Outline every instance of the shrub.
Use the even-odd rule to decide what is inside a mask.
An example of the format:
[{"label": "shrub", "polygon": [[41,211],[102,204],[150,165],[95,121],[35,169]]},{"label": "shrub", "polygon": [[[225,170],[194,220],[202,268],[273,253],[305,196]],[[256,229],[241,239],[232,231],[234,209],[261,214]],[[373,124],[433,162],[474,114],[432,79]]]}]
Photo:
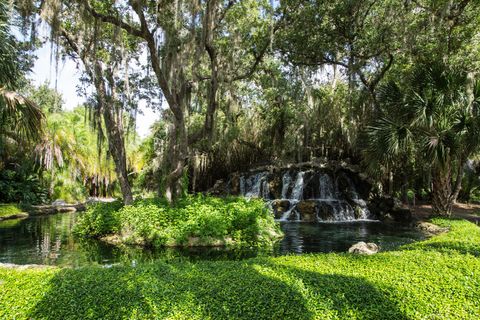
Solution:
[{"label": "shrub", "polygon": [[8,203],[11,202],[31,204],[37,204],[46,203],[48,200],[48,193],[46,188],[41,183],[37,174],[28,174],[11,170],[0,171],[0,201]]},{"label": "shrub", "polygon": [[120,231],[120,221],[118,215],[118,210],[124,205],[119,201],[113,201],[115,202],[103,203],[97,203],[90,206],[86,212],[81,215],[75,227],[75,233],[76,233],[82,236],[91,237],[99,237]]},{"label": "shrub", "polygon": [[9,216],[22,212],[22,211],[18,205],[16,204],[0,204],[0,217]]},{"label": "shrub", "polygon": [[242,198],[216,198],[199,195],[185,197],[174,206],[170,206],[164,200],[156,199],[137,200],[134,204],[115,209],[112,204],[103,204],[90,208],[84,215],[77,226],[78,234],[86,236],[100,237],[109,234],[117,234],[125,243],[141,243],[154,246],[195,245],[223,245],[227,244],[246,245],[269,244],[280,236],[280,232],[273,218],[261,200],[253,200],[249,201]]}]

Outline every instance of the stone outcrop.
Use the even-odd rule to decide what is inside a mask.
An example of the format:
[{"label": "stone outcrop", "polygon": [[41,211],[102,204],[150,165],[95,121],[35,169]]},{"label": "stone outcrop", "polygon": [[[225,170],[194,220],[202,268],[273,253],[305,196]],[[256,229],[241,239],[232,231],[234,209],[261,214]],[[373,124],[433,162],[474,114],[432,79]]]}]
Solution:
[{"label": "stone outcrop", "polygon": [[[319,221],[348,221],[375,218],[368,213],[367,203],[362,199],[368,199],[371,188],[371,183],[359,173],[358,168],[350,166],[343,162],[332,162],[324,163],[310,162],[284,166],[266,166],[243,173],[235,173],[231,175],[227,185],[224,189],[235,195],[242,195],[246,197],[262,198],[269,202],[276,219],[310,222]],[[221,185],[219,181],[212,190],[213,191]]]},{"label": "stone outcrop", "polygon": [[356,254],[371,255],[377,253],[378,253],[379,249],[378,245],[374,243],[366,243],[362,241],[355,244],[350,247],[348,251],[350,253]]},{"label": "stone outcrop", "polygon": [[20,270],[39,269],[51,268],[51,266],[45,265],[31,264],[21,265],[9,263],[0,263],[0,267],[10,269]]},{"label": "stone outcrop", "polygon": [[275,216],[275,219],[281,219],[283,215],[290,207],[290,202],[289,200],[277,199],[278,200],[273,200],[271,205]]},{"label": "stone outcrop", "polygon": [[304,200],[306,201],[301,201],[297,204],[296,209],[300,215],[302,221],[307,222],[313,222],[317,221],[318,204],[319,203],[313,200]]},{"label": "stone outcrop", "polygon": [[393,197],[387,196],[381,197],[375,197],[370,200],[368,206],[369,210],[374,214],[381,220],[400,222],[404,223],[412,221],[413,217],[411,210],[402,206],[401,202],[397,199]]}]

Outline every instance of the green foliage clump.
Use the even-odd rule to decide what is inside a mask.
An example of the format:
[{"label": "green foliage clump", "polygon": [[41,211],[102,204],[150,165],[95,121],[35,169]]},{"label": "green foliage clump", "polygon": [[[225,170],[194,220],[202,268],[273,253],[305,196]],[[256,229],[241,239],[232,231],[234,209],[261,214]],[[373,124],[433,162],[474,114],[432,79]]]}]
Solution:
[{"label": "green foliage clump", "polygon": [[163,200],[155,199],[137,200],[134,204],[119,208],[117,204],[99,204],[89,209],[81,218],[76,228],[78,233],[85,236],[99,237],[110,234],[117,234],[124,243],[140,243],[157,247],[164,246],[205,246],[234,244],[238,245],[269,244],[280,236],[278,227],[262,201],[258,200],[248,200],[241,198],[218,198],[199,195],[186,197],[173,206]]},{"label": "green foliage clump", "polygon": [[122,206],[122,202],[116,201],[114,202],[104,203],[100,202],[92,205],[88,209],[81,217],[75,227],[75,232],[81,236],[90,237],[100,237],[107,234],[117,232],[119,224],[117,212]]},{"label": "green foliage clump", "polygon": [[474,243],[480,247],[480,228],[466,221],[435,220],[434,222],[449,227],[449,232],[419,243],[408,250],[390,251],[370,256],[361,256],[347,253],[313,254],[258,258],[240,261],[203,261],[193,262],[178,260],[139,264],[134,267],[122,265],[105,268],[95,266],[83,268],[52,268],[17,270],[0,267],[0,318],[5,319],[234,319],[478,319],[480,315],[480,259],[461,250],[438,250],[430,245],[437,242],[454,243],[469,247]]},{"label": "green foliage clump", "polygon": [[14,204],[0,204],[0,217],[9,216],[23,212],[22,211],[18,205]]},{"label": "green foliage clump", "polygon": [[20,171],[8,170],[8,169],[0,172],[0,201],[5,203],[14,202],[18,203],[39,204],[47,202],[48,198],[48,193],[45,187],[41,183],[37,174],[28,174]]}]

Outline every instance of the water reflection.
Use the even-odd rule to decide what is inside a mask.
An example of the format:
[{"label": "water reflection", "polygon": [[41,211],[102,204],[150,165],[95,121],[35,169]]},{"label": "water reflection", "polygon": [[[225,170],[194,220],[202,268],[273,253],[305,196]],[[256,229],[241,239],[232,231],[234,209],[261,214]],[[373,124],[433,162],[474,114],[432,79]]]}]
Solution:
[{"label": "water reflection", "polygon": [[222,260],[236,260],[248,258],[260,255],[282,255],[292,253],[296,254],[312,252],[338,252],[346,251],[354,243],[358,241],[372,241],[377,243],[384,249],[390,249],[409,242],[422,238],[421,234],[412,230],[389,226],[379,223],[366,222],[318,224],[289,222],[280,224],[285,234],[285,238],[273,248],[269,249],[248,248],[240,250],[234,250],[222,248],[168,248],[156,251],[132,247],[118,247],[109,245],[93,239],[79,239],[72,234],[78,213],[66,213],[62,214],[40,217],[34,217],[22,220],[0,222],[0,262],[20,264],[45,264],[78,267],[83,265],[98,264],[107,266],[119,263],[133,265],[143,261],[153,261],[157,259]]},{"label": "water reflection", "polygon": [[357,221],[359,222],[337,223],[312,223],[290,222],[282,223],[281,227],[285,234],[285,237],[277,250],[277,254],[300,253],[331,252],[346,252],[350,246],[359,241],[372,242],[379,244],[382,250],[391,250],[401,245],[425,238],[422,234],[406,226],[392,225],[387,225],[379,222],[375,222]]}]

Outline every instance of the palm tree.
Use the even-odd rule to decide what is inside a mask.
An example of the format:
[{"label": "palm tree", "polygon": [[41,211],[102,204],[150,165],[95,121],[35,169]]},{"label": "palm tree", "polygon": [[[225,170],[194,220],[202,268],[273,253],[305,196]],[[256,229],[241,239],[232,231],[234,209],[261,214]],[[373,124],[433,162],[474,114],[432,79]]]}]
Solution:
[{"label": "palm tree", "polygon": [[16,91],[18,87],[18,81],[22,76],[22,72],[18,62],[16,44],[14,37],[9,34],[9,16],[7,2],[1,2],[0,5],[0,121],[0,143],[3,144],[7,141],[19,141],[23,139],[34,140],[42,135],[42,128],[44,120],[44,116],[42,112],[33,102],[26,98]]},{"label": "palm tree", "polygon": [[367,129],[368,145],[365,151],[367,158],[374,159],[383,164],[392,166],[397,162],[403,162],[410,157],[416,162],[427,164],[430,170],[432,179],[432,203],[435,215],[451,215],[452,206],[460,190],[464,164],[479,148],[478,134],[480,130],[480,121],[477,116],[480,97],[480,87],[478,83],[473,86],[473,90],[469,90],[469,83],[466,73],[452,70],[440,63],[431,63],[417,66],[413,73],[409,76],[403,89],[397,82],[389,82],[380,88],[378,100],[382,109],[380,117]]}]

